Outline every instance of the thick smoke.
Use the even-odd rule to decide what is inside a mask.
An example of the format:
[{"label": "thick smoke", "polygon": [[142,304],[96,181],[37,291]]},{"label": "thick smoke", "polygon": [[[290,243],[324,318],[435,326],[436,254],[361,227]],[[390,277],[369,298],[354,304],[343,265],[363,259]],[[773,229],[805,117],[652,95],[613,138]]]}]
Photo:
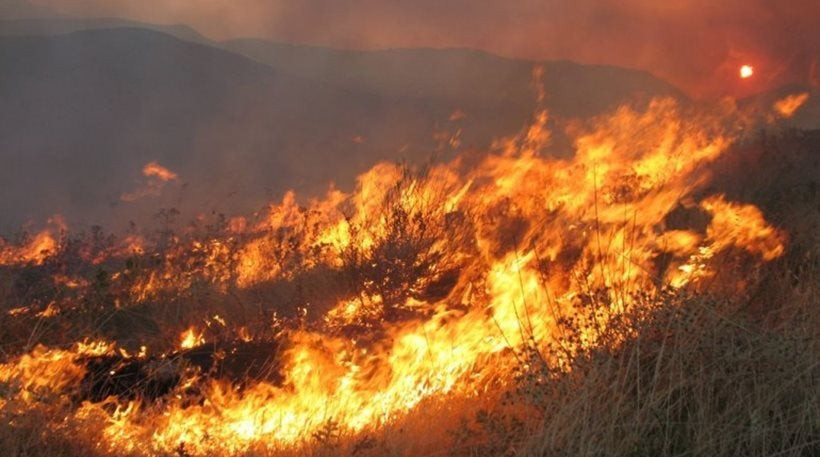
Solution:
[{"label": "thick smoke", "polygon": [[[36,6],[55,14],[86,16],[115,16],[151,22],[188,24],[214,39],[255,36],[277,40],[349,48],[426,47],[468,47],[481,49],[507,56],[540,59],[568,59],[589,63],[612,64],[649,70],[697,96],[742,95],[789,83],[818,85],[817,67],[820,30],[815,24],[820,16],[820,4],[814,0],[731,0],[716,2],[709,0],[681,0],[661,3],[653,0],[618,1],[500,0],[415,0],[353,0],[342,2],[331,0],[212,0],[192,2],[177,0],[31,0]],[[754,81],[738,81],[737,68],[747,62],[759,69]]]}]

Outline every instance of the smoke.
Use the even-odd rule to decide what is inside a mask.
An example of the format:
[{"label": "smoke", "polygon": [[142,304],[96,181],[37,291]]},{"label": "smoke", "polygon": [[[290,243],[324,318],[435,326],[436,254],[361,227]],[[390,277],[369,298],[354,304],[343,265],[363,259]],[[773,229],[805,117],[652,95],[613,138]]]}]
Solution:
[{"label": "smoke", "polygon": [[0,19],[14,19],[34,17],[42,17],[48,15],[47,11],[32,4],[25,0],[4,0],[4,2],[0,4]]},{"label": "smoke", "polygon": [[[816,24],[820,16],[820,4],[814,0],[729,0],[718,2],[707,0],[684,0],[661,2],[650,0],[617,1],[501,0],[416,0],[411,2],[398,0],[277,0],[206,0],[194,2],[179,0],[31,0],[37,6],[57,14],[104,17],[113,16],[158,23],[184,23],[213,38],[261,37],[281,41],[360,49],[399,47],[467,47],[481,49],[506,56],[536,59],[568,59],[587,63],[610,64],[646,69],[697,96],[740,95],[789,83],[818,85],[817,67],[820,31]],[[753,64],[759,73],[750,81],[738,81],[736,68],[745,63]]]}]

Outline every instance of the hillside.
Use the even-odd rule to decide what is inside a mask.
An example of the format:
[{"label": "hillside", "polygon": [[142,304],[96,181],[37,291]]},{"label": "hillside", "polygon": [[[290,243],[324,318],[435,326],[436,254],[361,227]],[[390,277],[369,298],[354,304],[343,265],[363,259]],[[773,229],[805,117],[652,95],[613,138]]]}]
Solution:
[{"label": "hillside", "polygon": [[[449,157],[454,147],[485,149],[493,139],[511,135],[528,122],[536,106],[532,77],[533,62],[506,60],[475,51],[431,49],[355,52],[245,41],[206,45],[198,34],[185,27],[132,28],[128,21],[58,19],[5,21],[6,36],[0,37],[0,95],[4,102],[0,107],[0,158],[6,165],[0,172],[2,189],[0,233],[7,233],[25,222],[41,224],[52,214],[66,215],[71,225],[99,224],[120,229],[131,219],[144,224],[159,207],[182,208],[184,220],[194,215],[188,209],[233,213],[255,210],[292,187],[313,196],[323,192],[331,181],[350,189],[357,173],[380,160],[426,161],[433,155]],[[629,70],[556,62],[543,64],[548,95],[545,103],[555,121],[600,113],[623,101],[640,101],[654,95],[678,94],[673,88],[645,73]],[[153,160],[173,170],[181,177],[157,195],[126,203],[119,197],[142,185],[141,167]],[[559,127],[555,146],[563,149]]]},{"label": "hillside", "polygon": [[[3,140],[1,177],[4,195],[16,197],[0,200],[4,224],[15,225],[28,218],[40,221],[57,211],[73,219],[107,223],[110,206],[121,207],[118,196],[134,187],[142,165],[153,159],[176,171],[192,187],[188,193],[196,196],[196,205],[216,205],[233,192],[244,193],[241,203],[259,205],[273,194],[290,187],[329,182],[332,178],[347,183],[361,168],[381,159],[393,157],[397,149],[414,138],[429,139],[436,119],[446,118],[447,112],[416,104],[396,102],[364,93],[357,93],[286,75],[229,52],[182,41],[164,34],[136,29],[86,31],[51,37],[8,37],[0,39],[0,64],[5,70],[0,77],[0,136]],[[366,148],[350,140],[359,134],[369,137]]]},{"label": "hillside", "polygon": [[182,24],[170,25],[160,25],[119,18],[85,18],[63,17],[43,17],[41,13],[37,18],[21,18],[0,20],[0,36],[50,36],[61,35],[79,31],[109,29],[136,28],[151,30],[167,34],[186,41],[206,44],[211,42],[192,28]]},{"label": "hillside", "polygon": [[508,59],[469,49],[394,49],[364,52],[339,50],[247,39],[224,42],[223,47],[292,74],[349,88],[366,90],[387,96],[399,96],[471,106],[475,105],[488,107],[505,105],[533,107],[532,72],[535,65],[542,66],[544,73],[542,80],[548,94],[547,105],[550,110],[563,117],[584,117],[601,113],[629,100],[664,95],[686,98],[682,93],[667,83],[645,72],[609,66],[583,65],[567,61],[550,61],[542,62]]}]

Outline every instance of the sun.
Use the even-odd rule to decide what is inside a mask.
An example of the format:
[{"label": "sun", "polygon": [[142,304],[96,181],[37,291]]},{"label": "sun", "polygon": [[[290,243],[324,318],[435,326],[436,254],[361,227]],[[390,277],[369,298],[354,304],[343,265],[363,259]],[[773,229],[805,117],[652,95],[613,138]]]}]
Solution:
[{"label": "sun", "polygon": [[754,73],[754,67],[750,65],[746,64],[741,66],[739,70],[739,74],[742,79],[746,79],[751,77]]}]

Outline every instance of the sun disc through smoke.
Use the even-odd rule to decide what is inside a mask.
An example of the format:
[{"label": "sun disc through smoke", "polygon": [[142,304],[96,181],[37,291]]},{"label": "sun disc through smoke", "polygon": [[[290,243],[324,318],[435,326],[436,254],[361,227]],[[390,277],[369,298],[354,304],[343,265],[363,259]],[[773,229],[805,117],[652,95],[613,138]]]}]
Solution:
[{"label": "sun disc through smoke", "polygon": [[750,65],[742,65],[739,70],[739,74],[742,79],[746,79],[751,77],[754,73],[754,69],[755,68]]}]

